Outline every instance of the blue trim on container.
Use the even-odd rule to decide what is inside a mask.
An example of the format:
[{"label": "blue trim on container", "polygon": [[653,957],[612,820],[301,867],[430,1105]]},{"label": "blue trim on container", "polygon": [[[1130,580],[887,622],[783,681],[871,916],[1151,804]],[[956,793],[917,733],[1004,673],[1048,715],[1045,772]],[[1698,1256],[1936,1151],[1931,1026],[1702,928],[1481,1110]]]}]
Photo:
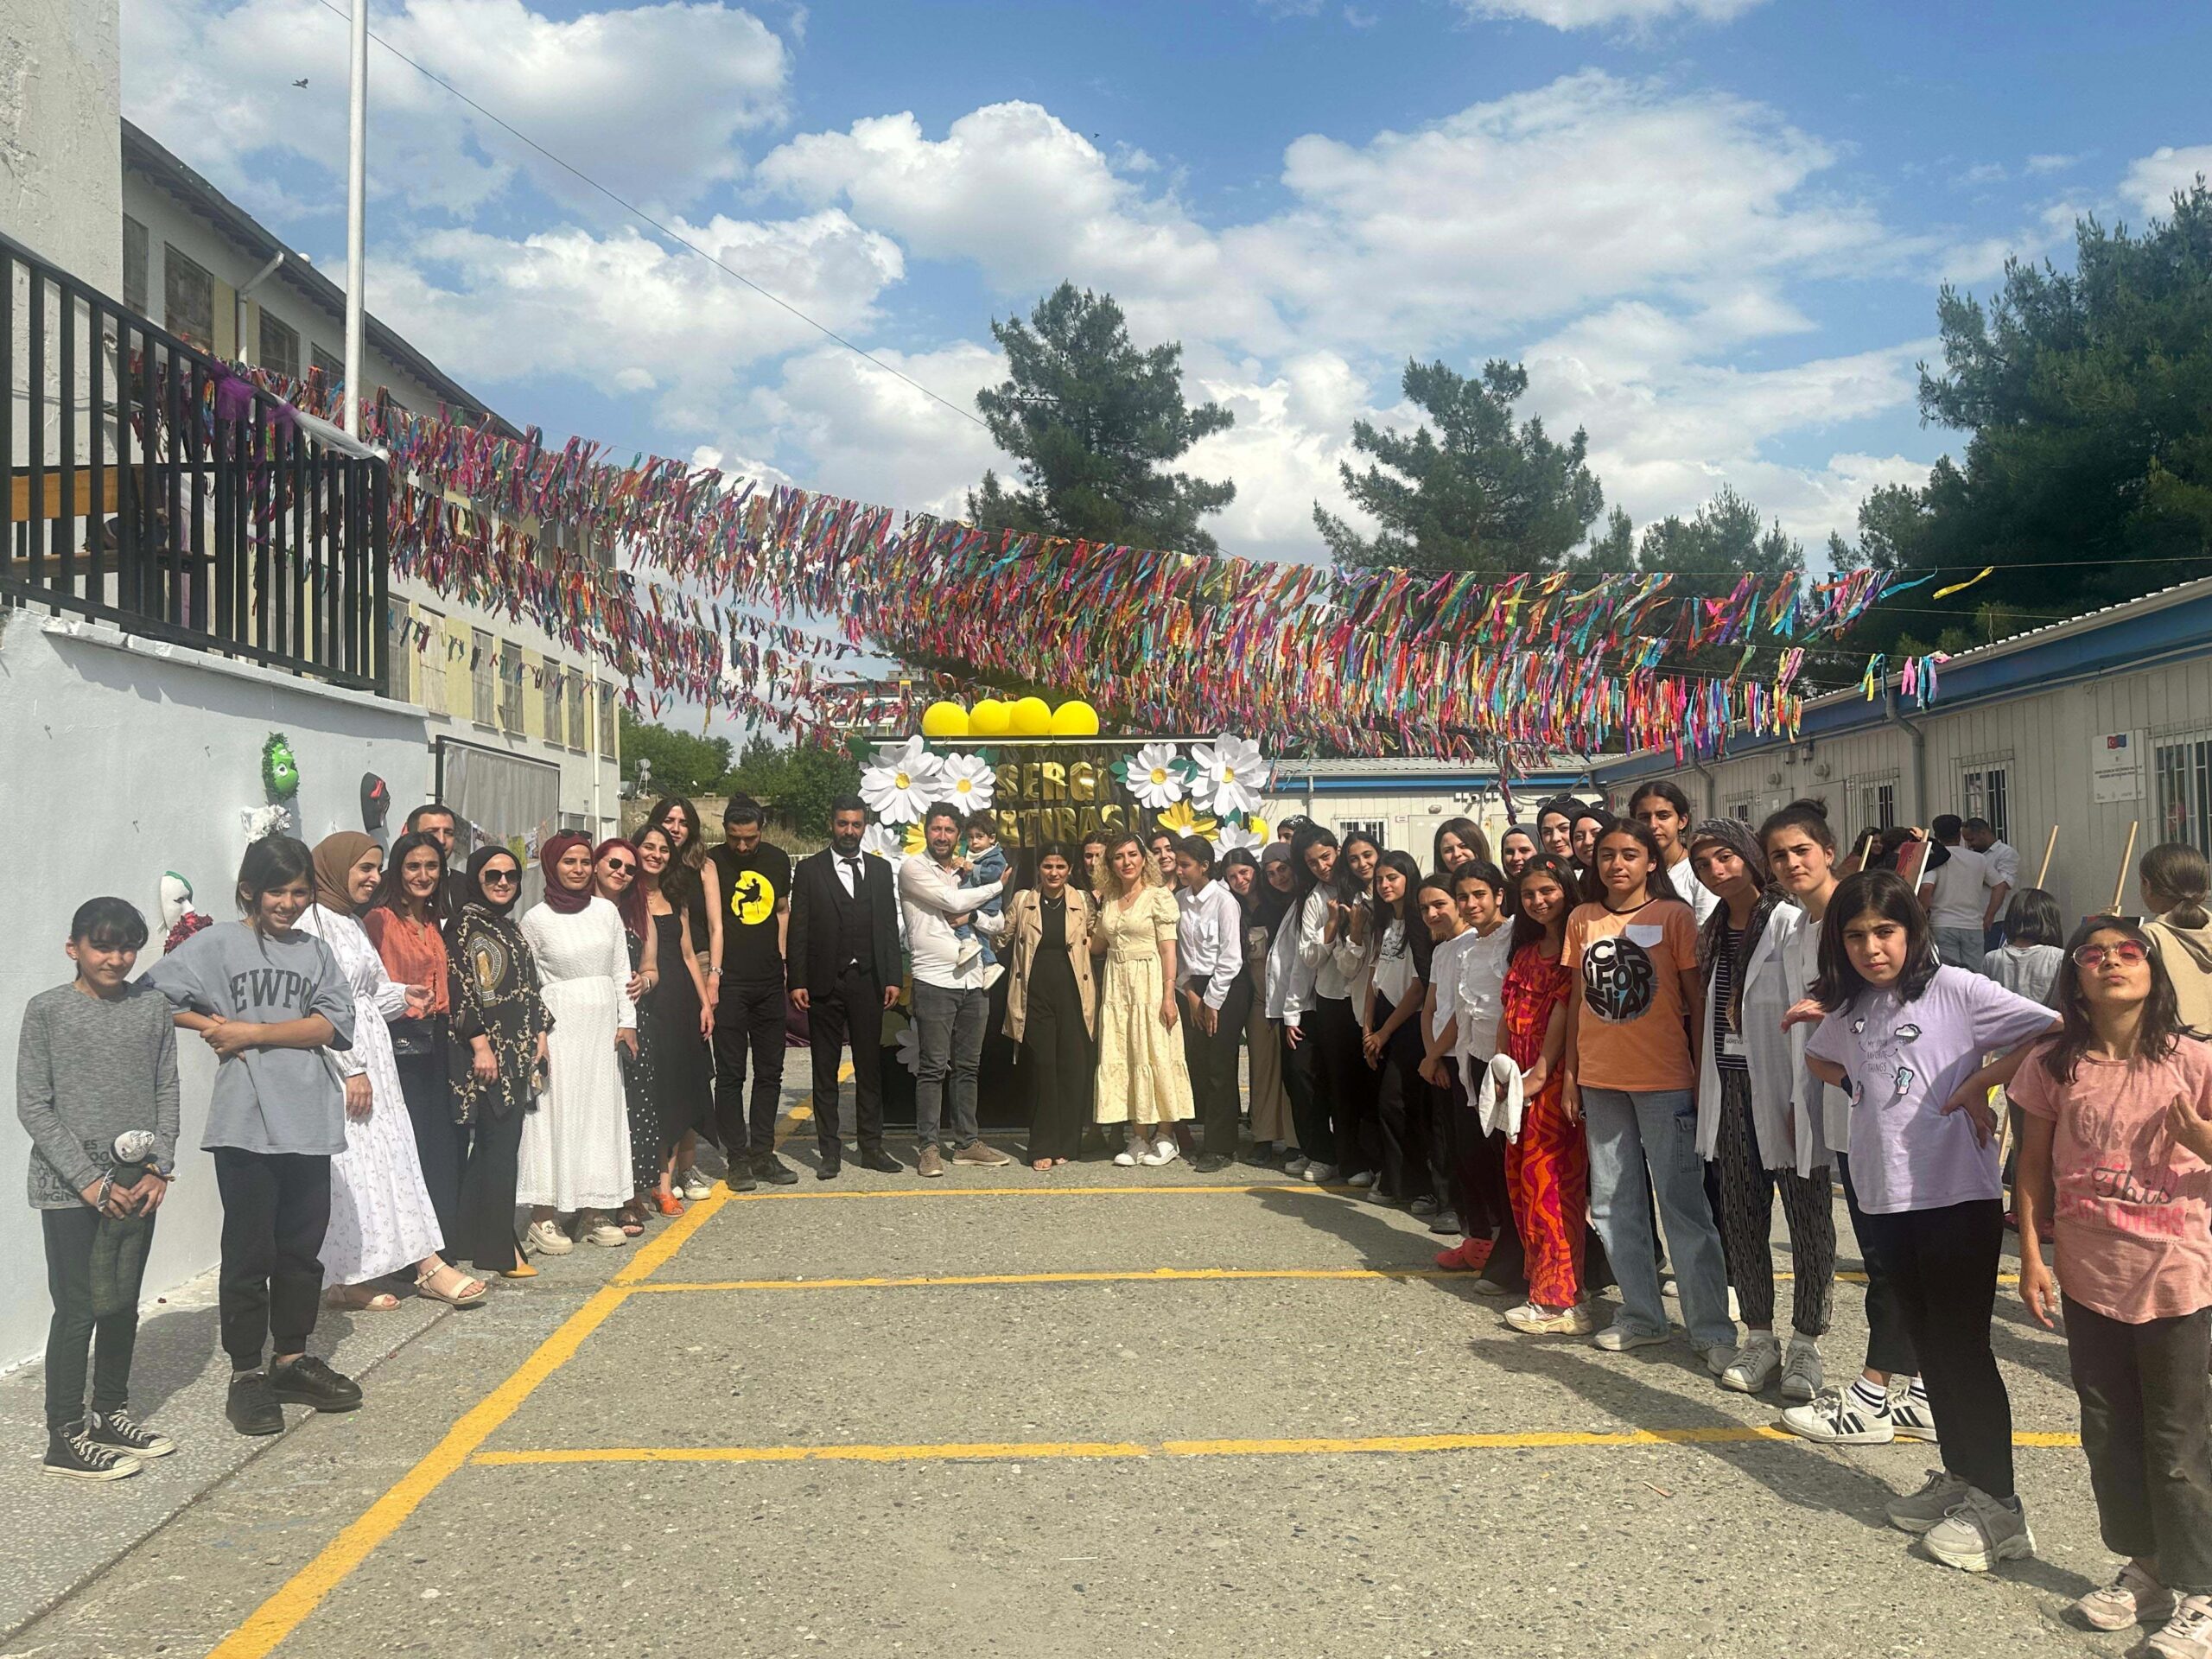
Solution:
[{"label": "blue trim on container", "polygon": [[[1964,661],[1940,671],[1938,699],[1925,709],[1898,697],[1898,713],[1910,721],[1933,717],[1986,702],[2149,665],[2155,659],[2212,656],[2212,594],[2205,594],[2107,625],[2031,644],[1985,661]],[[1890,723],[1882,699],[1869,700],[1855,696],[1807,709],[1796,740],[1767,737],[1736,743],[1706,764],[1778,751],[1799,743],[1877,728]],[[1600,770],[1597,780],[1605,785],[1683,771],[1691,765],[1663,752],[1637,757]]]}]

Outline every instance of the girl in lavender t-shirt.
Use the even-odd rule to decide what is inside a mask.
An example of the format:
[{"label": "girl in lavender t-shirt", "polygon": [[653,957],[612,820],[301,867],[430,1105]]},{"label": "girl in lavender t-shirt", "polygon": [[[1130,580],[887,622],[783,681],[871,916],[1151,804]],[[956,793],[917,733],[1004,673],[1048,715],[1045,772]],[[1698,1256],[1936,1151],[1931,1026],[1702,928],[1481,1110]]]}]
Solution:
[{"label": "girl in lavender t-shirt", "polygon": [[[2061,1305],[2103,1541],[2127,1559],[2112,1582],[2075,1604],[2086,1623],[2105,1630],[2165,1621],[2144,1651],[2171,1659],[2212,1654],[2212,1449],[2208,1449],[2208,1365],[2212,1363],[2212,1052],[2183,1026],[2173,983],[2143,929],[2111,916],[2089,918],[2070,941],[2052,992],[2064,1026],[2018,1072],[2011,1096],[2023,1112],[2019,1171],[2023,1303],[2046,1328]],[[2044,1262],[2037,1221],[2053,1219],[2059,1282]]]},{"label": "girl in lavender t-shirt", "polygon": [[1806,1046],[1808,1069],[1849,1095],[1849,1163],[1863,1213],[1862,1244],[1878,1255],[1901,1303],[1935,1419],[1942,1425],[1943,1470],[1887,1507],[1892,1525],[1923,1536],[1929,1554],[1942,1563],[1973,1572],[2033,1553],[2033,1539],[2014,1491],[2011,1405],[1991,1348],[1990,1329],[2004,1226],[1991,1088],[2009,1082],[2025,1055],[2024,1042],[2055,1026],[2050,1011],[1968,971],[1937,964],[1927,917],[1903,879],[1885,869],[1853,875],[1833,895],[1822,925],[1816,1031]]}]

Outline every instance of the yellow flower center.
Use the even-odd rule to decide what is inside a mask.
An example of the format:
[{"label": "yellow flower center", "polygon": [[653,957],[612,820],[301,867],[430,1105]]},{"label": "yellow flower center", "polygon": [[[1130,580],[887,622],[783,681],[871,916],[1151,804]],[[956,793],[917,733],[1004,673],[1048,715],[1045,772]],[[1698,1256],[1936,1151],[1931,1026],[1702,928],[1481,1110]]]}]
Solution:
[{"label": "yellow flower center", "polygon": [[1154,767],[1150,771],[1149,780],[1156,785],[1165,783],[1167,775],[1165,768]]},{"label": "yellow flower center", "polygon": [[965,778],[962,778],[956,780],[955,784],[956,792],[964,794],[970,791],[972,780]]},{"label": "yellow flower center", "polygon": [[902,771],[895,774],[895,784],[897,788],[902,791],[911,787],[910,779],[907,774]]}]

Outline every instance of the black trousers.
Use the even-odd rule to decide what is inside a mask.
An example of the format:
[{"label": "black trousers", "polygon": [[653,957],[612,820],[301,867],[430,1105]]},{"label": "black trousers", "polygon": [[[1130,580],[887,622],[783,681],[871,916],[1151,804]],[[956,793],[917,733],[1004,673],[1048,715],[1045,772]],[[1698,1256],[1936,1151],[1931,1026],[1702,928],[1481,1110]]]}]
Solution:
[{"label": "black trousers", "polygon": [[1091,1039],[1083,1019],[1079,990],[1071,969],[1052,972],[1041,966],[1032,972],[1023,1022],[1021,1061],[1027,1072],[1030,1116],[1027,1145],[1030,1159],[1074,1159],[1080,1155],[1084,1130],[1090,1119],[1095,1060]]},{"label": "black trousers", "polygon": [[1327,1165],[1334,1160],[1335,1141],[1326,1107],[1320,1096],[1317,1040],[1314,1033],[1314,1016],[1308,1012],[1297,1027],[1286,1022],[1281,1027],[1281,1070],[1300,1152],[1310,1160]]},{"label": "black trousers", "polygon": [[260,1369],[272,1338],[276,1354],[301,1354],[315,1325],[323,1275],[320,1255],[330,1213],[330,1159],[327,1155],[265,1154],[219,1147],[213,1152],[219,1192],[224,1207],[219,1277],[219,1325],[222,1345],[237,1370]]},{"label": "black trousers", "polygon": [[1872,1243],[1896,1290],[1920,1365],[1920,1372],[1940,1433],[1945,1470],[1997,1499],[2014,1496],[2012,1411],[2007,1391],[1992,1350],[1990,1333],[2003,1233],[2002,1202],[1993,1198],[1933,1209],[1863,1217],[1860,1237]]},{"label": "black trousers", "polygon": [[[831,992],[810,996],[808,1014],[814,1112],[819,1154],[825,1167],[838,1167],[843,1153],[840,1132],[840,1057],[849,1039],[852,1052],[856,1139],[863,1157],[882,1151],[883,1118],[880,1034],[883,1009],[881,982],[874,973],[849,965],[840,975]],[[719,1096],[721,1029],[717,1023],[717,1090]],[[781,1039],[779,1005],[778,1041]],[[772,1111],[769,1142],[772,1146]]]},{"label": "black trousers", "polygon": [[1899,1295],[1882,1260],[1877,1243],[1871,1236],[1851,1179],[1847,1154],[1835,1153],[1835,1171],[1846,1198],[1847,1211],[1868,1281],[1864,1308],[1870,1332],[1864,1368],[1895,1376],[1918,1376],[1920,1363]]},{"label": "black trousers", "polygon": [[[1185,1007],[1180,1022],[1186,1063],[1192,1089],[1194,1109],[1205,1154],[1233,1158],[1237,1148],[1240,1096],[1238,1058],[1243,1035],[1251,1011],[1252,987],[1249,974],[1240,971],[1229,988],[1213,1033],[1206,1033]],[[1203,993],[1205,981],[1185,980],[1183,989]]]},{"label": "black trousers", "polygon": [[[717,1129],[726,1159],[734,1164],[740,1156],[765,1157],[773,1151],[775,1122],[780,1101],[785,1044],[785,987],[780,982],[753,984],[724,984],[717,1003],[713,1039]],[[748,1061],[751,1071],[749,1112],[747,1095]]]},{"label": "black trousers", "polygon": [[2117,1321],[2066,1297],[2063,1318],[2074,1383],[2080,1402],[2082,1432],[2105,1545],[2129,1557],[2157,1557],[2159,1581],[2183,1594],[2212,1594],[2212,1436],[2208,1436],[2208,1364],[2212,1364],[2212,1309],[2133,1325]]},{"label": "black trousers", "polygon": [[501,1117],[486,1117],[474,1125],[461,1178],[454,1230],[447,1234],[446,1260],[457,1266],[465,1255],[477,1271],[505,1272],[518,1265],[515,1225],[519,1147],[527,1113],[518,1109]]},{"label": "black trousers", "polygon": [[[1392,1034],[1376,1077],[1376,1116],[1382,1143],[1378,1191],[1393,1200],[1438,1196],[1440,1190],[1431,1160],[1439,1145],[1433,1106],[1434,1089],[1417,1074],[1423,1051],[1419,1036],[1420,1016],[1417,1011]],[[1378,993],[1375,1009],[1378,1027],[1395,1012],[1395,1006]]]},{"label": "black trousers", "polygon": [[395,1054],[395,1063],[411,1124],[424,1184],[445,1245],[441,1254],[449,1264],[458,1263],[461,1179],[467,1160],[470,1128],[454,1121],[454,1093],[442,1039],[431,1052],[417,1054]]},{"label": "black trousers", "polygon": [[107,1414],[127,1407],[145,1255],[156,1217],[112,1218],[80,1204],[71,1209],[41,1211],[52,1311],[46,1355],[46,1415],[50,1429],[66,1429],[83,1421],[89,1357],[94,1411]]},{"label": "black trousers", "polygon": [[1350,998],[1317,997],[1315,1008],[1306,1019],[1311,1038],[1316,1046],[1317,1087],[1332,1127],[1335,1164],[1340,1175],[1351,1175],[1377,1167],[1381,1135],[1375,1116],[1375,1075],[1366,1067],[1362,1049],[1362,1030]]}]

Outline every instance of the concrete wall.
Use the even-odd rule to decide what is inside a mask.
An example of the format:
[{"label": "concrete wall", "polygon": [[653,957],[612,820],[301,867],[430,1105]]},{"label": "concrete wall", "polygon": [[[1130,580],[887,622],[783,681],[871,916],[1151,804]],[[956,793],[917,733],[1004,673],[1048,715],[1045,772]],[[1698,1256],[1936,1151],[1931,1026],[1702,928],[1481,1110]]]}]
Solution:
[{"label": "concrete wall", "polygon": [[[140,907],[154,936],[141,966],[159,956],[159,879],[173,869],[194,884],[199,908],[224,923],[236,915],[229,894],[245,842],[240,810],[264,803],[259,758],[269,731],[283,730],[301,762],[298,830],[311,842],[338,829],[361,827],[358,793],[365,771],[397,781],[422,771],[424,727],[417,711],[359,694],[335,691],[260,668],[124,637],[101,626],[0,609],[0,841],[30,861],[9,890],[10,951],[0,958],[0,1059],[12,1068],[22,1007],[30,995],[70,977],[62,947],[74,906],[94,894],[116,893]],[[185,1088],[179,1184],[162,1211],[145,1289],[149,1300],[213,1266],[218,1258],[219,1214],[210,1158],[197,1149],[214,1066],[204,1046],[188,1039],[181,1050]],[[35,1270],[43,1255],[37,1217],[22,1200],[29,1141],[11,1110],[0,1115],[0,1257],[16,1264],[16,1292],[0,1301],[0,1366],[33,1357],[42,1348],[48,1309]]]},{"label": "concrete wall", "polygon": [[119,294],[121,269],[119,102],[120,88],[120,28],[118,0],[0,0],[0,230],[111,296]]},{"label": "concrete wall", "polygon": [[[2065,917],[2075,918],[2111,906],[2133,823],[2139,830],[2121,886],[2121,908],[2140,908],[2133,868],[2143,851],[2165,839],[2187,839],[2190,825],[2169,817],[2160,791],[2156,758],[2197,736],[2212,740],[2212,658],[2195,658],[2133,671],[2103,674],[2079,683],[1948,709],[1942,704],[1904,716],[1924,735],[1925,800],[1917,798],[1912,738],[1904,728],[1891,725],[1820,740],[1786,752],[1767,751],[1713,764],[1671,774],[1690,797],[1694,810],[1727,813],[1738,806],[1753,821],[1798,795],[1823,797],[1840,839],[1874,822],[1869,792],[1884,781],[1894,784],[1895,823],[1924,823],[1944,811],[1969,815],[1965,774],[1999,766],[2006,774],[2006,837],[2023,855],[2023,882],[2032,882],[2053,827],[2058,836],[2047,886]],[[2126,749],[2107,747],[2108,736],[2128,735]],[[2101,791],[2095,777],[2100,766],[2109,772]]]}]

